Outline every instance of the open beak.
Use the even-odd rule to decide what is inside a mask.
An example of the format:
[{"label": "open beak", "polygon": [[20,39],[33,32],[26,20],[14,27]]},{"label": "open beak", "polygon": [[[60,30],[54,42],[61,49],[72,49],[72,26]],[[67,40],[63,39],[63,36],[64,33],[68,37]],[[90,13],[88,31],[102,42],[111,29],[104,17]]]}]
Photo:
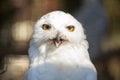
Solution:
[{"label": "open beak", "polygon": [[57,37],[53,39],[53,42],[56,47],[59,47],[61,44],[63,40],[64,39],[59,38],[61,37]]}]

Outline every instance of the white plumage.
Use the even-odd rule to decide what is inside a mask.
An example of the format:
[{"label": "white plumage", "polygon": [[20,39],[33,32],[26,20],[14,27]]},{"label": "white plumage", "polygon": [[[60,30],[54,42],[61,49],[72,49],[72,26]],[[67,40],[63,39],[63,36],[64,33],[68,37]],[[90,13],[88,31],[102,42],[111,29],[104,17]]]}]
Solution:
[{"label": "white plumage", "polygon": [[88,46],[82,25],[73,17],[70,14],[62,12],[63,11],[53,11],[43,16],[39,19],[35,25],[33,32],[32,38],[30,42],[29,54],[30,64],[29,68],[25,74],[24,79],[22,80],[96,80],[97,75],[96,70],[94,66],[90,60],[88,52]]}]

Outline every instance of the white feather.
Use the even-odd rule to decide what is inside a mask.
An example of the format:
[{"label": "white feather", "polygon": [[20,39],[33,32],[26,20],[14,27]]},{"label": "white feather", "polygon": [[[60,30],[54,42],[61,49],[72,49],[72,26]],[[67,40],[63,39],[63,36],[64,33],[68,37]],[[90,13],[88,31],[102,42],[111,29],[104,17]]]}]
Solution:
[{"label": "white feather", "polygon": [[[96,70],[94,66],[90,60],[88,52],[88,44],[86,40],[86,36],[85,36],[83,28],[81,24],[73,17],[70,14],[62,12],[63,11],[55,11],[45,15],[38,20],[34,28],[32,38],[30,42],[29,54],[30,64],[29,68],[25,75],[23,80],[96,80],[96,76],[97,76]],[[63,41],[61,45],[58,47],[55,46],[51,40],[51,39],[55,38],[58,33],[61,38],[66,40],[67,41]],[[71,25],[75,26],[75,30],[73,32],[69,32],[66,28],[66,26],[68,26]],[[47,30],[43,30],[42,27],[43,24],[49,24],[51,27],[51,29]]]}]

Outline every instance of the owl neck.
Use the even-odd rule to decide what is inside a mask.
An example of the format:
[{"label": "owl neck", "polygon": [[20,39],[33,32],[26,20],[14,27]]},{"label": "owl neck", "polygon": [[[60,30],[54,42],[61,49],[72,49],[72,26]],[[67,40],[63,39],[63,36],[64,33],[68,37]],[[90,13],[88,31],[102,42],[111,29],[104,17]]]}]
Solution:
[{"label": "owl neck", "polygon": [[84,41],[80,44],[73,44],[65,45],[55,49],[55,47],[45,48],[48,47],[46,44],[42,44],[38,49],[35,45],[32,44],[32,48],[31,46],[29,50],[30,64],[32,65],[36,65],[41,64],[46,62],[55,63],[53,62],[58,62],[63,63],[61,62],[65,63],[63,62],[78,64],[82,61],[84,60],[88,60],[89,62],[90,58],[89,60],[89,55],[87,50],[88,48],[88,44],[86,40]]}]

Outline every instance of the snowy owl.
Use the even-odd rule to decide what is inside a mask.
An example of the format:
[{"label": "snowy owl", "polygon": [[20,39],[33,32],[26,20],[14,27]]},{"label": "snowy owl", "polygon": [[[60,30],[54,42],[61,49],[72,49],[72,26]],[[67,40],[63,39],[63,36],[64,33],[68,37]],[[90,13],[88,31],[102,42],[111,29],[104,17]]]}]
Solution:
[{"label": "snowy owl", "polygon": [[88,44],[86,40],[86,36],[84,33],[83,27],[82,26],[75,18],[68,13],[67,13],[60,11],[55,11],[48,13],[41,17],[37,22],[33,30],[33,34],[30,43],[29,53],[29,57],[30,63],[29,68],[25,74],[23,80],[97,80],[97,75],[96,70],[89,57],[88,50]]}]

